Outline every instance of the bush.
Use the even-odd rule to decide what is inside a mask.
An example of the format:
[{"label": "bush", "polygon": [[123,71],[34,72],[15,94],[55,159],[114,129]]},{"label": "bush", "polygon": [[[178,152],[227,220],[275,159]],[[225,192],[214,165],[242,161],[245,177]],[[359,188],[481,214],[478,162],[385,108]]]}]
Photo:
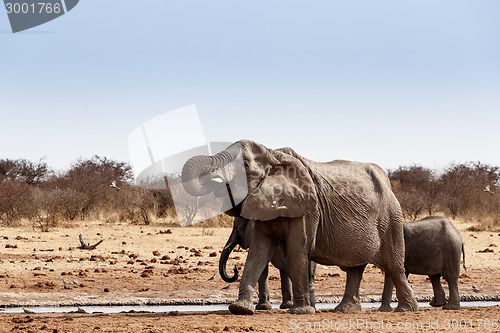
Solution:
[{"label": "bush", "polygon": [[[126,163],[112,160],[96,155],[89,159],[79,159],[67,171],[60,174],[54,174],[43,160],[32,162],[25,160],[0,159],[0,222],[4,225],[14,225],[24,219],[31,219],[35,225],[46,231],[64,221],[93,218],[106,220],[148,224],[158,221],[167,222],[173,225],[189,225],[196,219],[203,219],[201,207],[215,210],[214,203],[189,196],[183,201],[184,205],[178,207],[186,218],[182,221],[178,220],[170,191],[164,175],[145,180],[138,186],[132,184],[133,177],[131,167]],[[424,215],[440,213],[453,218],[473,219],[490,228],[500,224],[500,168],[478,162],[451,164],[439,176],[432,170],[418,165],[404,166],[388,171],[393,190],[401,205],[405,219],[416,219]],[[231,226],[233,218],[222,214],[194,225],[207,228]],[[180,190],[181,186],[178,177],[170,178],[170,183],[176,185],[172,191]],[[118,188],[110,186],[113,181]]]},{"label": "bush", "polygon": [[433,170],[416,165],[404,167],[402,166],[395,170],[388,172],[394,192],[400,202],[405,218],[414,220],[420,215],[425,212],[432,216],[437,204],[437,192],[435,176]]},{"label": "bush", "polygon": [[432,215],[437,211],[452,218],[474,219],[491,227],[500,224],[500,168],[477,162],[468,162],[459,164],[452,164],[444,170],[442,174],[438,176],[431,170],[417,165],[401,167],[395,170],[389,170],[388,174],[392,184],[394,192],[400,203],[406,219],[416,219],[425,214]]},{"label": "bush", "polygon": [[[439,188],[441,204],[448,209],[452,217],[475,218],[490,216],[496,212],[490,211],[492,195],[495,195],[495,191],[500,179],[499,168],[476,162],[469,162],[461,164],[453,164],[446,169],[439,179]],[[483,191],[488,186],[493,193]]]},{"label": "bush", "polygon": [[12,225],[24,218],[31,216],[34,210],[34,207],[31,194],[33,188],[26,184],[10,180],[5,180],[0,182],[0,220],[4,224],[8,226]]}]

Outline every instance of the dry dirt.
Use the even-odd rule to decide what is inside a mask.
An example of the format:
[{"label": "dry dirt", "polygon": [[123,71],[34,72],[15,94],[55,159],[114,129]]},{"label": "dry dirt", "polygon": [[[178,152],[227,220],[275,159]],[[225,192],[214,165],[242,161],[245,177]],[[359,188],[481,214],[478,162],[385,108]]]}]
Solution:
[{"label": "dry dirt", "polygon": [[[45,233],[29,228],[0,228],[0,307],[16,306],[29,307],[40,305],[172,304],[187,302],[221,303],[236,300],[238,292],[238,282],[225,289],[227,285],[218,275],[217,263],[220,252],[232,230],[225,228],[175,228],[159,225],[145,226],[80,222],[78,227],[57,228]],[[58,314],[0,314],[0,331],[97,332],[163,332],[204,331],[208,332],[239,331],[276,332],[299,331],[315,324],[321,326],[321,331],[392,331],[456,331],[457,320],[462,320],[462,327],[474,331],[500,331],[493,320],[500,320],[500,306],[485,308],[463,308],[458,311],[446,311],[439,309],[423,309],[413,313],[380,313],[367,309],[355,314],[343,314],[321,311],[313,315],[290,315],[280,310],[259,312],[252,316],[235,316],[226,312],[188,314],[184,313]],[[500,232],[472,232],[464,230],[471,224],[455,222],[462,234],[465,243],[467,271],[462,271],[459,281],[460,295],[474,298],[500,294]],[[318,299],[338,301],[344,290],[345,274],[336,267],[319,266],[316,275],[316,294]],[[365,271],[360,293],[364,300],[379,300],[383,285],[383,275],[377,267],[369,265]],[[411,275],[409,279],[418,298],[425,299],[432,295],[432,286],[425,276]],[[278,270],[270,268],[271,297],[275,302],[280,300]],[[230,257],[228,272],[235,264],[242,267],[246,257],[246,251],[236,250]],[[94,250],[80,250],[78,238],[79,233],[90,243],[105,240]],[[482,290],[477,293],[472,290],[473,284]],[[217,278],[208,280],[215,273]]]}]

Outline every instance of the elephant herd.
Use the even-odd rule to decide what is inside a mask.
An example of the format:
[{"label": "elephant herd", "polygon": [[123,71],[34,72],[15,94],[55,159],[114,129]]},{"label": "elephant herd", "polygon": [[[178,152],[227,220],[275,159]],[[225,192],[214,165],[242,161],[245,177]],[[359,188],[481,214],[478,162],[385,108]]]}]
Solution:
[{"label": "elephant herd", "polygon": [[[226,276],[226,263],[232,249],[237,245],[249,250],[239,288],[238,300],[228,307],[233,314],[250,314],[254,312],[252,297],[255,286],[259,282],[259,301],[255,309],[269,309],[268,265],[269,261],[280,270],[283,301],[280,308],[289,308],[291,314],[315,313],[314,278],[316,264],[338,266],[348,274],[343,298],[335,311],[350,312],[361,310],[359,289],[364,269],[369,262],[386,272],[381,311],[390,311],[393,286],[395,286],[398,303],[395,311],[417,311],[418,303],[407,279],[408,273],[429,275],[435,293],[430,305],[451,309],[459,309],[460,303],[457,284],[463,250],[463,240],[451,222],[441,217],[430,217],[417,221],[403,223],[403,215],[398,201],[393,193],[386,173],[375,164],[339,160],[323,163],[308,160],[289,148],[273,150],[255,142],[245,140],[236,142],[223,151],[213,156],[195,156],[186,162],[182,171],[182,183],[187,193],[197,197],[211,193],[217,196],[239,186],[246,190],[230,192],[230,208],[226,213],[235,217],[233,231],[221,255],[219,268],[222,279],[231,282],[238,278],[237,268],[233,277]],[[232,165],[237,160],[243,160],[247,184],[241,184]],[[449,296],[447,301],[440,281],[441,276],[448,282]]]}]

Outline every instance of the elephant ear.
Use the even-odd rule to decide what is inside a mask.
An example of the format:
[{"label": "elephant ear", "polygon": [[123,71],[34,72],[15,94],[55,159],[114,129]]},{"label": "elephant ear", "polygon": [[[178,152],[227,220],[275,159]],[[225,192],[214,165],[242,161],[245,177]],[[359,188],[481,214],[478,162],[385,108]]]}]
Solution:
[{"label": "elephant ear", "polygon": [[291,155],[278,151],[274,151],[276,159],[273,159],[273,164],[270,166],[269,173],[251,193],[247,197],[242,204],[241,216],[250,219],[266,221],[281,217],[297,218],[315,210],[317,206],[317,195],[315,185],[308,171],[305,167],[301,160]]}]

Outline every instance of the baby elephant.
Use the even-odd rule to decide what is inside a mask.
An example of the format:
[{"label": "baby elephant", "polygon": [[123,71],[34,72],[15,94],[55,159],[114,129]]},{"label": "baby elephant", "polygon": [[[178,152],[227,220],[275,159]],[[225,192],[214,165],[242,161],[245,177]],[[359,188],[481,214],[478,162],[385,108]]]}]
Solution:
[{"label": "baby elephant", "polygon": [[[240,245],[244,250],[250,247],[253,238],[254,220],[250,220],[239,217],[234,218],[233,230],[221,254],[219,262],[219,272],[223,280],[230,283],[238,280],[238,269],[234,266],[234,276],[230,277],[226,274],[226,265],[229,255],[236,245]],[[291,308],[293,304],[292,297],[292,285],[288,269],[287,258],[279,245],[275,250],[270,263],[280,270],[282,298],[280,309]],[[268,264],[264,270],[258,280],[259,288],[259,299],[255,309],[259,310],[268,310],[272,308],[269,298],[268,271]],[[312,307],[314,305],[314,278],[315,264],[311,262],[310,293]]]},{"label": "baby elephant", "polygon": [[[455,310],[460,309],[460,299],[458,289],[458,279],[460,271],[461,257],[463,253],[463,266],[465,270],[465,256],[463,240],[459,232],[450,221],[445,218],[437,216],[430,216],[419,220],[404,223],[405,257],[405,265],[406,275],[413,274],[424,275],[428,275],[432,284],[434,296],[429,305],[437,307],[443,306],[443,309],[451,309]],[[380,311],[392,311],[390,304],[392,295],[393,284],[391,279],[388,274],[385,274],[385,280]],[[447,281],[449,289],[449,298],[447,303],[445,293],[440,282],[441,275]]]}]

